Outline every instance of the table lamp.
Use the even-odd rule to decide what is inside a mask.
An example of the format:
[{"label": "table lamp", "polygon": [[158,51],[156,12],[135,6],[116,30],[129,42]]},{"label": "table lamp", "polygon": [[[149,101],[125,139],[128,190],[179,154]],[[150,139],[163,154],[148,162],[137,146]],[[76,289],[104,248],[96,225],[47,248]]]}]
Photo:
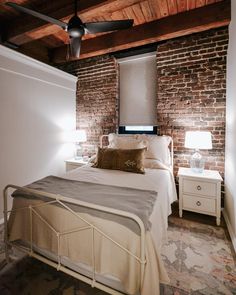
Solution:
[{"label": "table lamp", "polygon": [[74,137],[74,141],[76,144],[76,152],[75,159],[81,159],[82,157],[82,148],[80,144],[80,143],[85,142],[86,142],[87,138],[85,130],[81,130],[77,129],[75,132]]},{"label": "table lamp", "polygon": [[202,173],[204,169],[205,164],[205,160],[200,153],[199,150],[204,149],[212,149],[212,139],[211,132],[201,131],[187,131],[185,135],[185,146],[186,148],[195,149],[195,153],[192,156],[190,160],[190,166],[192,170],[193,171],[197,173]]}]

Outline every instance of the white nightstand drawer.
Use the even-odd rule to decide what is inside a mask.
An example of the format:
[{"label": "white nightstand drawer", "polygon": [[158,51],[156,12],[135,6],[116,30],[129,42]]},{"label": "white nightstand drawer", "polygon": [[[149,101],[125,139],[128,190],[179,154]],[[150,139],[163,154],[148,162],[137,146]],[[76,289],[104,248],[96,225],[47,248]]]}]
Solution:
[{"label": "white nightstand drawer", "polygon": [[216,183],[212,182],[207,182],[195,180],[185,179],[183,181],[183,193],[186,194],[186,193],[190,194],[194,194],[206,196],[216,197],[217,193],[217,187]]},{"label": "white nightstand drawer", "polygon": [[197,212],[201,211],[203,212],[210,213],[214,214],[216,211],[216,201],[215,199],[196,197],[197,196],[184,195],[183,202],[183,209],[187,209],[196,211]]}]

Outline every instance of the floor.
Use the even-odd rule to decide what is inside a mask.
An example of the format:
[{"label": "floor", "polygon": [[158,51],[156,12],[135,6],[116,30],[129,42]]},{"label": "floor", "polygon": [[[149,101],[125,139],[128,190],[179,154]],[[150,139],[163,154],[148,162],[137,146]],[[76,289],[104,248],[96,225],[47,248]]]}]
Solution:
[{"label": "floor", "polygon": [[[221,294],[232,295],[236,294],[236,258],[223,217],[219,228],[215,224],[215,218],[185,211],[182,220],[178,216],[178,207],[174,206],[172,215],[169,219],[168,237],[162,249],[162,257],[169,275],[170,281],[169,285],[161,285],[161,295],[197,295],[201,294],[210,295],[216,295]],[[0,272],[0,295],[7,295],[14,294],[41,295],[105,295],[105,293],[92,288],[87,285],[33,259],[27,257],[19,262],[3,268]],[[0,251],[3,253],[2,232],[0,228]],[[0,268],[4,257],[2,253],[0,256]]]}]

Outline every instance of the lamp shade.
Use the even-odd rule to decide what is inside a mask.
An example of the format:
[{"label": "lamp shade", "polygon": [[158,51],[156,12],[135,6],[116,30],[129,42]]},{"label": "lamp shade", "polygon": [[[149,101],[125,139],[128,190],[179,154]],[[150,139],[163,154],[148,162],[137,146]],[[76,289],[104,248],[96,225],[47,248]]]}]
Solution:
[{"label": "lamp shade", "polygon": [[79,142],[77,143],[82,142],[86,142],[87,138],[85,130],[79,130],[79,129],[75,131],[74,136],[74,142]]},{"label": "lamp shade", "polygon": [[212,139],[211,132],[201,131],[187,131],[185,135],[185,146],[186,148],[195,149],[212,149]]}]

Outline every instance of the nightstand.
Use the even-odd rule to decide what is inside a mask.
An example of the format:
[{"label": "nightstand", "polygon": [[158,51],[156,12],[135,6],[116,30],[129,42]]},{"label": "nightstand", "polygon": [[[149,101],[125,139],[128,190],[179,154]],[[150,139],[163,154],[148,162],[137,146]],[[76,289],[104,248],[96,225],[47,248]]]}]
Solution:
[{"label": "nightstand", "polygon": [[178,172],[179,182],[179,215],[181,218],[184,210],[186,210],[209,215],[216,216],[216,224],[220,226],[221,208],[221,185],[222,179],[218,171],[210,170],[205,170],[201,173],[195,173],[189,168],[184,168],[180,167]]},{"label": "nightstand", "polygon": [[66,165],[66,171],[69,171],[77,168],[87,164],[89,162],[82,160],[84,159],[73,159],[75,158],[71,159],[65,161]]}]

